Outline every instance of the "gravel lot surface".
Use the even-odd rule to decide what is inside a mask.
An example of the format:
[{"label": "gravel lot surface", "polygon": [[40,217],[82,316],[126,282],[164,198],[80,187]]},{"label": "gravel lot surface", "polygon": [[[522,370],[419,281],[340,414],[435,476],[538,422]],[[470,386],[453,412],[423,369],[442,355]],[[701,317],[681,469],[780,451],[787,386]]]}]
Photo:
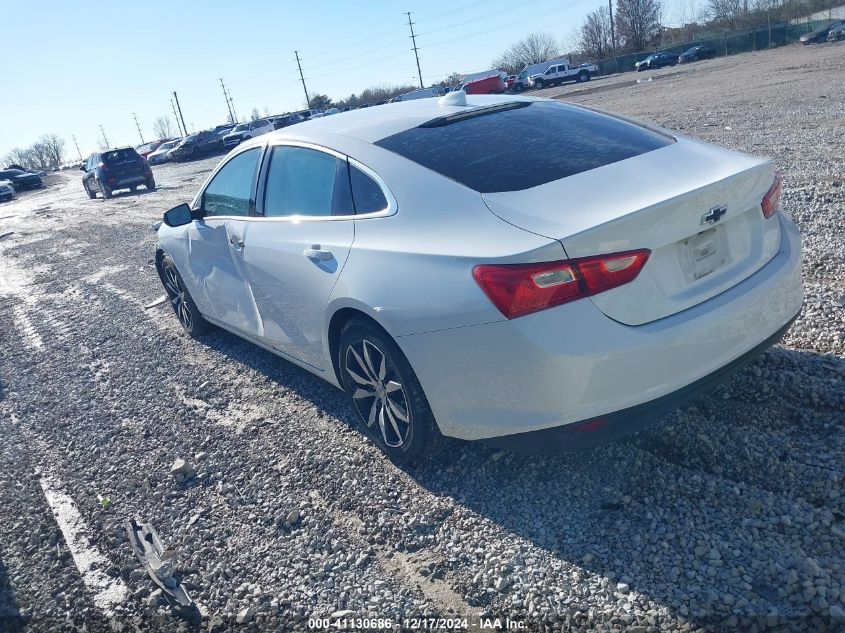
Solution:
[{"label": "gravel lot surface", "polygon": [[[147,227],[168,208],[189,199],[219,159],[154,168],[160,190],[88,201],[75,172],[50,175],[45,190],[23,194],[0,209],[0,630],[68,630],[85,622],[89,630],[305,630],[308,617],[348,616],[394,618],[463,616],[475,631],[482,616],[508,616],[532,630],[615,631],[781,630],[838,631],[845,629],[845,215],[845,43],[782,49],[619,78],[547,91],[586,104],[652,120],[680,132],[747,152],[774,157],[785,175],[783,201],[804,235],[807,305],[783,342],[730,382],[670,417],[664,426],[586,454],[528,458],[454,441],[434,460],[404,469],[396,467],[357,433],[344,395],[304,371],[219,330],[198,342],[185,337],[168,306],[145,307],[163,294],[152,260],[156,236]],[[131,516],[152,523],[176,554],[176,573],[200,607],[201,624],[176,614],[163,601],[130,550],[123,523]],[[176,459],[184,459],[191,478],[170,476]]]}]

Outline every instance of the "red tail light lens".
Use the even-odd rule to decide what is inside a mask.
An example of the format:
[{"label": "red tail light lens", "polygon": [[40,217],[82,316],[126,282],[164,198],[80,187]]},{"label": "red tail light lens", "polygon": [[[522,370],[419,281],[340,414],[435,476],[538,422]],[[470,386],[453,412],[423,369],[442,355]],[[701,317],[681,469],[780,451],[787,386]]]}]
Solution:
[{"label": "red tail light lens", "polygon": [[762,212],[765,218],[770,218],[776,213],[780,205],[780,201],[782,177],[780,173],[776,173],[774,181],[772,185],[764,197],[761,204]]},{"label": "red tail light lens", "polygon": [[639,274],[650,254],[649,249],[638,250],[569,260],[531,264],[480,265],[473,269],[474,278],[496,307],[509,319],[521,316],[605,291],[630,282]]}]

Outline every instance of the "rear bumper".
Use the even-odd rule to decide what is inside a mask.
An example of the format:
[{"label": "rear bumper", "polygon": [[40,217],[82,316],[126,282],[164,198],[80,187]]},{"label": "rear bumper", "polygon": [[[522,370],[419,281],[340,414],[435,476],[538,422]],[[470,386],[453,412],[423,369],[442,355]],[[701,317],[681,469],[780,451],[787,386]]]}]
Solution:
[{"label": "rear bumper", "polygon": [[778,343],[797,317],[797,313],[793,318],[770,337],[747,352],[710,374],[671,393],[648,402],[581,422],[542,430],[502,436],[481,441],[487,444],[517,452],[538,454],[571,451],[589,450],[610,441],[616,440],[659,423],[672,412],[711,390],[747,365],[773,345]]},{"label": "rear bumper", "polygon": [[[725,378],[722,370],[758,353],[782,332],[800,310],[803,301],[800,237],[792,221],[780,216],[782,239],[780,249],[770,262],[747,279],[715,297],[672,316],[632,328],[604,316],[590,301],[577,301],[512,320],[397,337],[397,341],[414,368],[444,435],[470,440],[498,438],[569,425],[612,414],[625,413],[635,407],[652,403],[657,415],[677,400],[684,401],[705,387],[693,385],[712,376],[711,382]],[[619,420],[613,434],[624,434],[642,427]]]},{"label": "rear bumper", "polygon": [[106,180],[106,184],[113,189],[117,189],[129,187],[145,183],[147,179],[147,175],[141,175],[137,176],[128,176],[122,177],[110,182]]}]

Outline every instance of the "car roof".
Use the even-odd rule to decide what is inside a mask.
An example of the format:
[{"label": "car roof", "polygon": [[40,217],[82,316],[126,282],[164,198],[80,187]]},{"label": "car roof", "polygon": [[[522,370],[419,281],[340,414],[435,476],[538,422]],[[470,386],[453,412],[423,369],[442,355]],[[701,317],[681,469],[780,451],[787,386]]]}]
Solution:
[{"label": "car roof", "polygon": [[260,145],[265,138],[278,139],[311,140],[315,137],[333,138],[340,144],[345,138],[372,143],[381,139],[418,126],[432,119],[443,116],[465,112],[481,107],[511,102],[540,100],[541,98],[511,95],[467,95],[467,106],[440,105],[440,98],[428,98],[397,102],[376,107],[357,109],[303,122],[259,137],[253,144]]}]

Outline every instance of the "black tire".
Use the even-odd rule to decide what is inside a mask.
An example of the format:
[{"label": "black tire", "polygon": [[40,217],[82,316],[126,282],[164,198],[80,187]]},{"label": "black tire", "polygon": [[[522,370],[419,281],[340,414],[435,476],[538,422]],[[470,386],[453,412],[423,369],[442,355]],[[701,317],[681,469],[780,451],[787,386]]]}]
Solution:
[{"label": "black tire", "polygon": [[211,324],[203,318],[186,287],[171,257],[163,253],[156,260],[157,269],[171,306],[183,328],[190,337],[197,337],[203,335],[211,329]]},{"label": "black tire", "polygon": [[581,83],[589,81],[590,77],[590,73],[586,71],[579,71],[578,75],[577,76],[577,82]]},{"label": "black tire", "polygon": [[535,80],[534,85],[534,86],[536,90],[540,90],[544,88],[545,86],[545,82],[541,79]]},{"label": "black tire", "polygon": [[518,83],[513,86],[513,91],[517,93],[522,93],[525,89],[522,83]]},{"label": "black tire", "polygon": [[131,186],[130,187],[130,192],[135,193],[137,190],[137,186],[135,185]]},{"label": "black tire", "polygon": [[89,187],[87,183],[88,182],[83,182],[83,185],[86,192],[90,200],[91,199],[95,199],[96,197],[96,192],[92,191]]},{"label": "black tire", "polygon": [[110,199],[112,196],[112,190],[110,189],[99,180],[97,182],[104,199]]},{"label": "black tire", "polygon": [[341,384],[348,395],[361,429],[392,461],[407,462],[436,452],[442,443],[442,438],[423,390],[410,364],[398,346],[384,330],[369,320],[356,318],[347,322],[340,332],[337,363]]},{"label": "black tire", "polygon": [[150,191],[154,191],[156,189],[156,185],[154,177],[151,176],[146,182],[145,185],[146,189]]}]

